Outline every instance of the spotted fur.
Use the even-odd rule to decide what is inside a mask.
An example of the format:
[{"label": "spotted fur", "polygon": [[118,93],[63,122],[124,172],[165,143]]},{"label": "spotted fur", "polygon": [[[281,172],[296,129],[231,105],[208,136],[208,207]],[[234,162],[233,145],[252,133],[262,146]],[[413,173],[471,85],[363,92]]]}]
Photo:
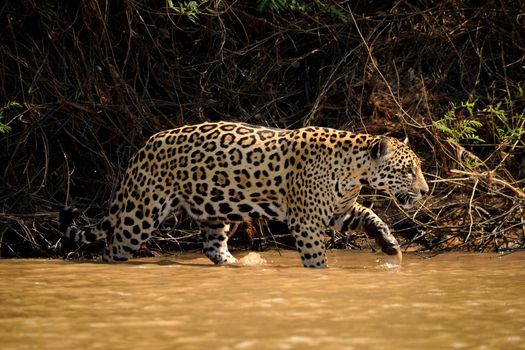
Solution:
[{"label": "spotted fur", "polygon": [[61,229],[66,236],[78,241],[91,242],[101,239],[108,239],[103,258],[106,262],[125,261],[146,241],[170,212],[184,210],[199,224],[204,236],[204,253],[216,264],[234,263],[236,259],[230,254],[227,246],[229,223],[240,222],[261,218],[283,221],[287,223],[295,239],[297,250],[305,267],[323,267],[327,265],[323,233],[327,227],[343,232],[360,228],[367,232],[387,255],[400,254],[399,245],[384,222],[371,210],[355,202],[362,185],[389,193],[404,205],[410,205],[429,190],[421,171],[420,160],[406,144],[389,137],[368,135],[317,127],[309,127],[296,130],[273,129],[240,123],[220,122],[186,126],[161,132],[152,136],[132,158],[107,216],[93,229],[79,228],[72,224],[76,212],[64,209],[59,220]]}]

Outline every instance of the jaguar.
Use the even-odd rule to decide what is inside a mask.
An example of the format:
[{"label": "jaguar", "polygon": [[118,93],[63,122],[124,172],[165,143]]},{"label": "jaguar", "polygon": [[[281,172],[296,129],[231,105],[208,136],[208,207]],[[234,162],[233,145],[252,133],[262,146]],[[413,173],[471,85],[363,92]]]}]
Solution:
[{"label": "jaguar", "polygon": [[294,130],[278,129],[233,122],[208,122],[196,125],[188,125],[155,133],[131,159],[105,217],[94,228],[78,226],[73,223],[79,212],[71,208],[64,208],[59,215],[59,227],[65,236],[81,243],[107,239],[102,261],[109,262],[125,261],[133,255],[170,213],[184,211],[196,221],[204,237],[203,252],[215,264],[231,264],[237,261],[228,248],[228,236],[231,224],[259,218],[282,221],[287,224],[295,240],[296,248],[305,267],[318,268],[327,266],[324,235],[326,228],[344,232],[361,229],[388,255],[402,256],[399,244],[383,220],[370,209],[356,202],[363,186],[386,192],[403,206],[410,207],[430,190],[421,169],[421,161],[406,143],[392,137],[372,135],[320,127],[307,127]]}]

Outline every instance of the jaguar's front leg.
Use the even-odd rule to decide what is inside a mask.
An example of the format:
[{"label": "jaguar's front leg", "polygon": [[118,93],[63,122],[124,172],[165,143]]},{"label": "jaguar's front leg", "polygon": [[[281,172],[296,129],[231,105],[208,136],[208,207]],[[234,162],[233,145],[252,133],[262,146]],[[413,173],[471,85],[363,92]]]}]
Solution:
[{"label": "jaguar's front leg", "polygon": [[338,214],[334,215],[330,222],[330,227],[335,230],[343,233],[349,230],[363,229],[369,237],[373,238],[382,251],[388,255],[398,255],[399,263],[402,255],[398,242],[390,232],[388,227],[372,210],[356,203],[348,211],[342,214]]},{"label": "jaguar's front leg", "polygon": [[229,252],[227,243],[228,239],[228,235],[231,225],[220,222],[198,222],[204,236],[203,250],[207,257],[216,264],[223,265],[236,263],[237,259]]},{"label": "jaguar's front leg", "polygon": [[[304,267],[311,268],[322,268],[327,267],[326,253],[323,236],[323,232],[327,222],[323,223],[319,218],[320,216],[313,217],[305,215],[304,212],[309,212],[308,208],[303,210],[291,207],[289,210],[287,221],[290,229],[295,240],[296,247]],[[313,208],[311,212],[315,212]]]}]

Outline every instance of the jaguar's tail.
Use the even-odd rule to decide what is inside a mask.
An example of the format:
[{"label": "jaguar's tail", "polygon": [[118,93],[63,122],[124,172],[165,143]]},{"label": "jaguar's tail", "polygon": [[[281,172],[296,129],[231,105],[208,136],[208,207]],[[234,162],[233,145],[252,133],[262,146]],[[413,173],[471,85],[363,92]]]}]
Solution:
[{"label": "jaguar's tail", "polygon": [[98,224],[96,228],[88,228],[90,227],[81,228],[77,227],[73,222],[80,214],[80,212],[77,208],[67,207],[60,211],[58,219],[58,225],[59,229],[63,234],[66,237],[76,242],[92,243],[98,240],[105,239],[107,235],[105,231],[100,229]]}]

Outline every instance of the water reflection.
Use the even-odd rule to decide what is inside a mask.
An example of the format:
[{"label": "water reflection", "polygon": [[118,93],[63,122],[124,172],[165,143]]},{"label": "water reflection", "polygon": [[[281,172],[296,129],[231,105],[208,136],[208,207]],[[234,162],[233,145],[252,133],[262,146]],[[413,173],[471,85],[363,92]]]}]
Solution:
[{"label": "water reflection", "polygon": [[387,269],[380,262],[380,255],[350,252],[333,252],[329,254],[330,268],[319,270],[303,269],[295,252],[284,251],[247,256],[238,267],[217,267],[199,255],[186,254],[158,259],[144,259],[118,265],[39,260],[0,260],[0,341],[2,349],[119,348],[192,349],[286,349],[305,348],[340,349],[503,348],[508,349],[525,348],[525,253],[518,253],[505,256],[470,254],[445,254],[430,258],[406,254],[401,269]]}]

